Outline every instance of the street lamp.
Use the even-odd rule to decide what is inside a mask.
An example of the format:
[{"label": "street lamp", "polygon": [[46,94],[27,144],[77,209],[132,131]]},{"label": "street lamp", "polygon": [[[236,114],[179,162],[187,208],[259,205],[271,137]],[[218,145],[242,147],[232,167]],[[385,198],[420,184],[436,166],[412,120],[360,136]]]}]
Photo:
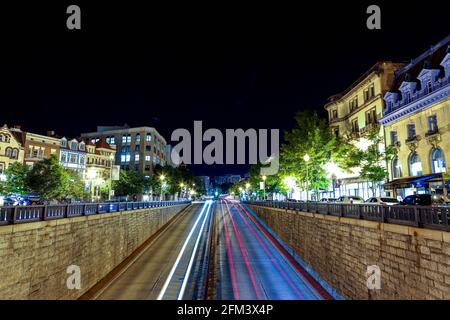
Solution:
[{"label": "street lamp", "polygon": [[263,199],[264,201],[266,197],[265,190],[265,182],[267,178],[264,174],[262,177],[263,183]]},{"label": "street lamp", "polygon": [[306,164],[306,196],[307,200],[306,198],[307,202],[309,198],[309,176],[308,167],[308,163],[310,160],[310,156],[307,154],[305,154],[303,158]]},{"label": "street lamp", "polygon": [[93,197],[93,182],[97,175],[95,168],[90,168],[87,172],[86,176],[89,182],[89,186],[90,200],[92,203]]},{"label": "street lamp", "polygon": [[165,177],[162,173],[159,178],[160,178],[161,182],[161,202],[163,199],[163,185],[165,178]]}]

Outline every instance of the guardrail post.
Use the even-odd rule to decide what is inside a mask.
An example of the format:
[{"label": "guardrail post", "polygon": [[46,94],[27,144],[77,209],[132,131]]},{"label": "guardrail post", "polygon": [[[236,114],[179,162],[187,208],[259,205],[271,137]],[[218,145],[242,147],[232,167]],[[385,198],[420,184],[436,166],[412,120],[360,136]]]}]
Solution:
[{"label": "guardrail post", "polygon": [[420,226],[422,224],[421,221],[419,211],[417,207],[414,207],[414,212],[415,224],[416,222],[417,226]]},{"label": "guardrail post", "polygon": [[48,206],[46,205],[45,204],[44,209],[42,212],[42,216],[40,220],[46,220],[48,211]]}]

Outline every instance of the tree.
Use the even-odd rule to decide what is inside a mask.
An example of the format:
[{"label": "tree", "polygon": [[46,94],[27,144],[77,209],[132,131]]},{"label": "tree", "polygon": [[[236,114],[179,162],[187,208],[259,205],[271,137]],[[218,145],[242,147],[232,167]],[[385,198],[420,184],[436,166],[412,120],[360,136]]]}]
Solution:
[{"label": "tree", "polygon": [[[327,189],[330,183],[325,168],[326,163],[330,161],[337,152],[338,154],[339,145],[336,137],[328,127],[325,119],[321,118],[314,112],[306,111],[296,113],[295,119],[297,124],[295,128],[285,133],[285,137],[286,143],[281,147],[280,164],[280,176],[291,176],[295,178],[300,185],[309,190],[314,190],[318,199],[319,189]],[[304,157],[307,153],[309,156],[309,161],[305,161]]]},{"label": "tree", "polygon": [[144,188],[146,181],[145,177],[142,173],[134,171],[129,171],[121,170],[120,172],[119,181],[113,181],[113,188],[117,196],[125,196],[141,194],[144,192]]},{"label": "tree", "polygon": [[68,175],[63,178],[65,197],[68,198],[82,199],[85,198],[85,185],[79,173],[75,171],[64,169],[66,175]]},{"label": "tree", "polygon": [[28,166],[20,163],[19,162],[15,162],[8,167],[5,171],[6,180],[4,186],[4,193],[9,194],[16,194],[23,195],[29,192],[29,189],[26,182],[26,178],[28,174],[29,170]]},{"label": "tree", "polygon": [[68,191],[72,189],[70,185],[74,182],[70,180],[72,175],[63,167],[60,165],[56,156],[51,156],[50,158],[42,160],[36,163],[28,173],[26,177],[26,184],[31,192],[39,195],[43,198],[49,200],[61,199],[67,197]]},{"label": "tree", "polygon": [[375,196],[376,190],[379,186],[381,182],[388,178],[388,172],[386,168],[386,162],[392,160],[397,150],[391,146],[385,146],[383,138],[380,135],[378,129],[374,129],[369,132],[367,136],[367,147],[364,149],[353,148],[348,154],[349,164],[359,164],[360,170],[360,177],[370,182],[373,196]]}]

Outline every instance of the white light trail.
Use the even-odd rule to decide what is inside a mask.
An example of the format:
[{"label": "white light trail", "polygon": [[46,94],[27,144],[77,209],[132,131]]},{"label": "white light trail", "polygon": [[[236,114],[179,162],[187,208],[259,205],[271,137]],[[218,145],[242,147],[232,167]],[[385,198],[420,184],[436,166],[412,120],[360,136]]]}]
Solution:
[{"label": "white light trail", "polygon": [[184,294],[192,267],[197,250],[200,238],[201,238],[204,227],[208,217],[212,202],[211,200],[208,200],[209,204],[208,208],[206,209],[206,213],[195,243],[195,245],[191,255],[190,259],[181,288],[177,299],[180,300],[182,299]]},{"label": "white light trail", "polygon": [[175,272],[187,246],[192,235],[203,215],[206,207],[207,208],[209,204],[210,203],[206,202],[205,203],[202,208],[201,212],[195,222],[182,247],[172,268],[164,284],[162,289],[157,298],[157,300],[162,300],[170,283]]}]

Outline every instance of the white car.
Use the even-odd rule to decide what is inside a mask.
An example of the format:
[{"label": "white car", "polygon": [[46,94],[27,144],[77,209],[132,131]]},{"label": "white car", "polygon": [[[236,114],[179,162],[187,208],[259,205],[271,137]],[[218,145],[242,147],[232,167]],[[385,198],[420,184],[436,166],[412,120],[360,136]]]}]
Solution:
[{"label": "white car", "polygon": [[346,204],[360,204],[364,203],[364,199],[358,196],[341,196],[335,201],[338,202]]},{"label": "white car", "polygon": [[399,202],[396,198],[386,197],[373,197],[366,200],[366,203],[372,204],[387,205],[398,205],[399,203]]}]

